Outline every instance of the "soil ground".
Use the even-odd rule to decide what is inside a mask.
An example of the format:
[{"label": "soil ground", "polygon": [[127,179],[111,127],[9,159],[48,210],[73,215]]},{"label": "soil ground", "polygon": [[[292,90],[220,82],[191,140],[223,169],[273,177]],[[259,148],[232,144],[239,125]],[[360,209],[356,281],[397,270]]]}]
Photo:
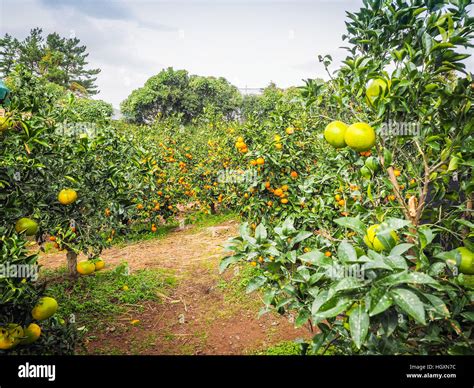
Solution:
[{"label": "soil ground", "polygon": [[[102,253],[109,270],[124,261],[128,262],[131,271],[156,268],[169,269],[177,277],[177,284],[165,295],[160,295],[161,301],[143,303],[140,312],[117,317],[87,339],[85,353],[92,354],[252,354],[284,341],[290,341],[300,338],[311,338],[311,333],[305,328],[295,329],[291,317],[284,317],[269,312],[259,318],[258,313],[263,304],[258,293],[247,294],[241,289],[236,290],[235,279],[239,280],[238,267],[219,275],[218,268],[219,261],[226,253],[223,246],[227,239],[237,234],[237,221],[228,221],[214,227],[178,229],[163,238],[135,243],[122,247],[114,247]],[[40,262],[47,269],[57,268],[65,266],[64,252],[41,255]],[[139,320],[139,324],[131,325],[131,320]]]}]

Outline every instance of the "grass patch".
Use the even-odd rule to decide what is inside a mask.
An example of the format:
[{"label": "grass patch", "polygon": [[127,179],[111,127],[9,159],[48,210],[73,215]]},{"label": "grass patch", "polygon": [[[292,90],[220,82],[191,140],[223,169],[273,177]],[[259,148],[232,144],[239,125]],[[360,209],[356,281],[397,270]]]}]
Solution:
[{"label": "grass patch", "polygon": [[[299,356],[304,354],[302,343],[294,341],[283,341],[266,349],[259,351],[255,353],[256,355],[275,356]],[[334,346],[330,346],[324,354],[325,355],[334,355],[336,354]],[[323,348],[322,348],[315,354],[314,354],[309,351],[305,355],[322,355]]]},{"label": "grass patch", "polygon": [[261,274],[261,270],[249,265],[241,264],[232,267],[227,271],[234,271],[234,276],[229,280],[221,278],[217,284],[217,288],[223,291],[225,302],[229,304],[239,304],[240,306],[244,305],[250,307],[256,307],[261,306],[261,301],[259,297],[254,297],[259,293],[246,294],[246,289],[251,279]]},{"label": "grass patch", "polygon": [[131,243],[142,241],[157,239],[161,239],[165,237],[179,225],[176,223],[171,223],[163,225],[157,225],[157,232],[151,232],[149,224],[138,224],[132,225],[129,232],[125,235],[119,235],[115,237],[113,241],[113,245],[120,248],[125,246]]},{"label": "grass patch", "polygon": [[186,223],[193,225],[199,229],[213,226],[218,225],[227,221],[234,220],[238,219],[239,217],[236,213],[230,212],[214,214],[210,214],[202,212],[191,213],[187,218]]},{"label": "grass patch", "polygon": [[106,321],[110,321],[114,316],[119,315],[133,308],[141,308],[136,304],[142,301],[159,300],[158,293],[166,293],[167,289],[176,285],[176,279],[170,271],[158,270],[141,270],[128,274],[128,265],[124,263],[110,271],[97,272],[88,276],[81,276],[75,281],[67,277],[65,269],[44,272],[43,276],[48,280],[46,294],[55,298],[59,303],[58,316],[70,321],[73,316],[78,325],[84,325],[88,327],[102,325]]}]

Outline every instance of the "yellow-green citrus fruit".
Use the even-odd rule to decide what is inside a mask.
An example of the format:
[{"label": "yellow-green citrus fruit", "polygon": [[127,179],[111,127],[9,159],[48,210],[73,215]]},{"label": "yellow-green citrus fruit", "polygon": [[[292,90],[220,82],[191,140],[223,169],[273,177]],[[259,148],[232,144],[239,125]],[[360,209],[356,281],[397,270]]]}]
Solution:
[{"label": "yellow-green citrus fruit", "polygon": [[83,275],[88,275],[94,272],[96,268],[93,262],[88,260],[80,262],[77,265],[77,272],[78,272]]},{"label": "yellow-green citrus fruit", "polygon": [[12,348],[19,344],[24,336],[23,328],[19,325],[14,323],[9,324],[0,328],[0,350],[7,350]]},{"label": "yellow-green citrus fruit", "polygon": [[97,271],[98,271],[104,268],[105,267],[105,263],[104,260],[100,259],[98,259],[98,260],[94,262],[96,272]]},{"label": "yellow-green citrus fruit", "polygon": [[474,253],[465,247],[460,247],[456,249],[461,255],[461,262],[459,266],[459,272],[463,273],[464,274],[474,275]]},{"label": "yellow-green citrus fruit", "polygon": [[10,127],[11,123],[11,120],[9,118],[5,117],[0,117],[0,132],[2,132]]},{"label": "yellow-green citrus fruit", "polygon": [[37,341],[41,334],[41,330],[40,326],[35,323],[31,323],[28,327],[24,329],[24,337],[26,337],[21,342],[21,344],[26,344],[24,345],[30,344],[36,341]]},{"label": "yellow-green citrus fruit", "polygon": [[350,125],[347,129],[344,136],[345,143],[352,149],[358,152],[362,152],[370,150],[375,144],[376,135],[374,130],[369,124],[360,122]]},{"label": "yellow-green citrus fruit", "polygon": [[[379,252],[384,251],[385,247],[382,243],[376,236],[378,230],[380,226],[379,224],[374,224],[367,229],[367,233],[364,237],[364,242],[369,248]],[[398,241],[398,236],[395,231],[391,231],[390,234],[396,244]]]},{"label": "yellow-green citrus fruit", "polygon": [[390,81],[387,82],[386,80],[379,78],[370,81],[366,89],[366,98],[369,105],[372,105],[376,99],[382,96],[386,95],[387,91],[390,87]]},{"label": "yellow-green citrus fruit", "polygon": [[327,142],[331,145],[336,148],[342,148],[347,146],[344,139],[345,133],[348,127],[348,125],[340,121],[333,121],[327,125],[324,131],[324,137]]},{"label": "yellow-green citrus fruit", "polygon": [[62,189],[58,195],[58,200],[61,204],[66,205],[68,205],[74,203],[77,199],[77,193],[75,190],[71,189]]},{"label": "yellow-green citrus fruit", "polygon": [[31,236],[36,234],[38,230],[38,224],[33,220],[29,218],[21,218],[16,222],[15,227],[16,232],[19,233],[25,232],[26,236]]},{"label": "yellow-green citrus fruit", "polygon": [[458,284],[470,289],[474,289],[474,275],[463,274],[459,274],[457,277]]},{"label": "yellow-green citrus fruit", "polygon": [[58,308],[58,303],[54,298],[50,297],[42,297],[32,311],[32,315],[34,319],[39,321],[47,319],[54,315]]}]

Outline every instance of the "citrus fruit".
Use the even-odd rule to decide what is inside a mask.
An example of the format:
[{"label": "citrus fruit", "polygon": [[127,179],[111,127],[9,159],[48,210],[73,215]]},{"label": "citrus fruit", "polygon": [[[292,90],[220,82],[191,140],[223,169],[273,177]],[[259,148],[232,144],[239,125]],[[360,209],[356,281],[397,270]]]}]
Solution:
[{"label": "citrus fruit", "polygon": [[50,297],[42,297],[32,311],[32,315],[34,319],[39,321],[47,319],[53,315],[54,315],[58,308],[58,303],[54,298]]},{"label": "citrus fruit", "polygon": [[474,253],[465,247],[460,247],[456,249],[461,255],[461,262],[459,266],[459,271],[464,274],[473,275],[474,275]]},{"label": "citrus fruit", "polygon": [[341,148],[346,147],[346,143],[344,139],[345,135],[348,125],[340,121],[333,121],[327,125],[324,131],[324,137],[327,142],[331,145],[336,148]]},{"label": "citrus fruit", "polygon": [[58,195],[58,200],[61,204],[66,205],[68,205],[74,203],[77,199],[77,193],[75,190],[71,189],[62,189]]},{"label": "citrus fruit", "polygon": [[5,117],[0,117],[0,132],[1,132],[9,128],[11,124],[11,120],[9,118]]},{"label": "citrus fruit", "polygon": [[375,141],[376,137],[374,129],[370,125],[366,123],[361,122],[350,125],[345,132],[344,139],[345,143],[352,149],[358,152],[368,151],[375,145]]},{"label": "citrus fruit", "polygon": [[95,270],[98,271],[104,268],[105,267],[105,263],[104,260],[100,259],[98,260],[94,263],[95,267]]},{"label": "citrus fruit", "polygon": [[[380,224],[374,224],[367,229],[367,233],[364,237],[364,241],[365,243],[369,248],[374,250],[378,252],[385,250],[385,247],[381,241],[376,236],[377,232],[380,227]],[[390,234],[396,244],[397,240],[398,242],[398,237],[395,231],[391,231]]]},{"label": "citrus fruit", "polygon": [[387,90],[390,88],[390,81],[387,82],[386,80],[379,78],[370,81],[366,89],[366,99],[369,104],[369,105],[373,105],[374,101],[382,96],[386,95]]},{"label": "citrus fruit", "polygon": [[22,218],[17,221],[15,225],[15,229],[17,233],[25,232],[26,236],[31,236],[36,234],[38,230],[38,224],[33,220],[29,218]]},{"label": "citrus fruit", "polygon": [[0,328],[0,349],[5,350],[11,349],[17,345],[21,340],[24,335],[23,329],[20,325],[13,323],[12,323]]},{"label": "citrus fruit", "polygon": [[88,275],[94,272],[95,271],[95,267],[94,263],[88,260],[84,261],[82,261],[77,264],[77,272],[81,274],[82,275]]},{"label": "citrus fruit", "polygon": [[41,330],[40,326],[35,323],[31,323],[28,327],[24,329],[24,336],[25,338],[21,340],[21,344],[30,344],[34,342],[39,338],[41,334]]},{"label": "citrus fruit", "polygon": [[365,162],[365,166],[374,172],[377,172],[380,166],[377,158],[370,156],[372,157],[368,157]]},{"label": "citrus fruit", "polygon": [[474,275],[460,274],[459,276],[458,274],[457,280],[459,284],[467,288],[474,289]]}]

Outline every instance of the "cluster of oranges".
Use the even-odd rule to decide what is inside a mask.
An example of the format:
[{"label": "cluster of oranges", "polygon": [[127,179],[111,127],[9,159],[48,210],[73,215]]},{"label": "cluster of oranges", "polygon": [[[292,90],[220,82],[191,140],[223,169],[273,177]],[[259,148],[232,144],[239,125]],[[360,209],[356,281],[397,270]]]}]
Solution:
[{"label": "cluster of oranges", "polygon": [[245,142],[244,141],[243,137],[239,137],[235,145],[239,152],[244,154],[248,152],[248,148]]},{"label": "cluster of oranges", "polygon": [[259,157],[256,159],[254,159],[250,161],[250,163],[252,166],[256,166],[256,165],[260,166],[264,165],[265,161],[263,157]]},{"label": "cluster of oranges", "polygon": [[[288,189],[289,189],[288,185],[283,185],[280,187],[275,189],[271,188],[270,182],[268,181],[266,182],[265,183],[265,188],[269,191],[276,196],[280,198],[280,202],[283,204],[287,204],[289,201],[287,197],[288,195]],[[270,207],[273,203],[274,202],[270,201],[266,204]]]}]

